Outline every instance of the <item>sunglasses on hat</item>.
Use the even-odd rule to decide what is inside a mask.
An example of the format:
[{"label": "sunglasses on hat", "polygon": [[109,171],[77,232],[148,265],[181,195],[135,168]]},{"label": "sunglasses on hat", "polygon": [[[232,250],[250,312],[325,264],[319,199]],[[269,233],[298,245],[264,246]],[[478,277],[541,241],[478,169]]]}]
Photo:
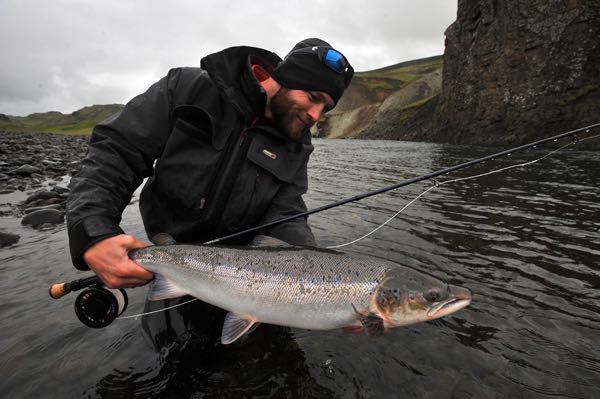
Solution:
[{"label": "sunglasses on hat", "polygon": [[304,53],[316,54],[321,62],[330,69],[339,74],[343,74],[345,86],[347,87],[353,77],[354,71],[352,67],[343,54],[336,50],[329,47],[314,46],[305,48],[298,49],[291,52],[285,57],[288,58],[291,54]]}]

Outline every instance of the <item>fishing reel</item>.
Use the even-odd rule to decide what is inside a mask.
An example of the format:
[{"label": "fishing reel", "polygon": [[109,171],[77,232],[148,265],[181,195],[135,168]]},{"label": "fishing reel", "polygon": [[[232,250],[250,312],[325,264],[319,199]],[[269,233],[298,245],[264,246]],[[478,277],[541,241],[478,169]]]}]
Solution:
[{"label": "fishing reel", "polygon": [[50,296],[55,299],[62,297],[70,292],[79,290],[85,288],[76,298],[74,306],[75,312],[80,321],[87,326],[93,328],[102,328],[107,326],[111,323],[126,310],[128,303],[128,298],[124,289],[111,289],[104,286],[98,277],[94,276],[85,279],[77,280],[67,283],[61,283],[53,285],[50,289]]},{"label": "fishing reel", "polygon": [[104,286],[86,288],[77,297],[74,304],[75,312],[80,321],[89,327],[96,328],[102,328],[107,326],[111,323],[126,310],[128,303],[128,298],[124,289],[110,289]]}]

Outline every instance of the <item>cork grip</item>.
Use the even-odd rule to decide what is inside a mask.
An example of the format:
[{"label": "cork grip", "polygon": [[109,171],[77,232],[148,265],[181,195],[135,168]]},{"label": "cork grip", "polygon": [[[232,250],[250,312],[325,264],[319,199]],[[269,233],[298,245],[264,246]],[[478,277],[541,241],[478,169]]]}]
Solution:
[{"label": "cork grip", "polygon": [[49,290],[49,294],[53,299],[57,299],[62,297],[68,293],[66,289],[66,284],[64,283],[58,283],[53,285],[52,285]]}]

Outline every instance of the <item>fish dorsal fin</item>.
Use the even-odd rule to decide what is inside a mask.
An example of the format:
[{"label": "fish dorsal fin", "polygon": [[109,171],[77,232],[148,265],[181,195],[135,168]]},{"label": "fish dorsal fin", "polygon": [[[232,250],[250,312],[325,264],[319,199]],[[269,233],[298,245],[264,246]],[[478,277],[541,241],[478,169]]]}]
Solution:
[{"label": "fish dorsal fin", "polygon": [[164,233],[159,233],[155,235],[151,238],[151,240],[155,245],[159,245],[163,246],[168,245],[172,245],[176,244],[176,241],[170,234],[162,232]]},{"label": "fish dorsal fin", "polygon": [[256,323],[252,320],[243,318],[231,312],[228,312],[224,321],[221,339],[222,344],[226,345],[234,342],[238,339],[245,334],[250,332],[254,330],[259,323]]},{"label": "fish dorsal fin", "polygon": [[287,247],[289,248],[293,246],[286,242],[276,238],[268,236],[261,235],[257,235],[248,246],[256,248],[259,247]]},{"label": "fish dorsal fin", "polygon": [[155,273],[155,278],[150,284],[150,289],[147,296],[147,300],[154,301],[179,297],[189,294],[178,287],[172,282],[161,275]]}]

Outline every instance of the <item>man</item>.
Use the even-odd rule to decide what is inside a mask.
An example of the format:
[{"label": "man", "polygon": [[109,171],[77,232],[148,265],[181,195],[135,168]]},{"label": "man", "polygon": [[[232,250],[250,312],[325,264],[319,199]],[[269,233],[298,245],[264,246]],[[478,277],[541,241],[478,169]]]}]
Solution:
[{"label": "man", "polygon": [[[67,217],[71,254],[74,265],[81,270],[92,269],[110,289],[139,286],[153,278],[153,274],[128,258],[128,250],[148,245],[135,237],[125,234],[119,227],[122,212],[144,178],[149,177],[140,196],[140,209],[148,238],[160,232],[170,233],[178,242],[199,243],[304,211],[306,207],[301,197],[307,188],[307,162],[312,149],[309,128],[337,103],[353,76],[353,69],[343,55],[322,40],[313,38],[299,42],[283,61],[274,53],[252,47],[233,47],[203,58],[200,68],[177,68],[127,104],[120,114],[96,126],[91,137],[88,153],[79,172],[71,181],[71,193],[67,202]],[[261,233],[298,245],[314,245],[314,238],[305,218],[281,224]],[[248,243],[252,237],[242,237],[235,244]]]}]

